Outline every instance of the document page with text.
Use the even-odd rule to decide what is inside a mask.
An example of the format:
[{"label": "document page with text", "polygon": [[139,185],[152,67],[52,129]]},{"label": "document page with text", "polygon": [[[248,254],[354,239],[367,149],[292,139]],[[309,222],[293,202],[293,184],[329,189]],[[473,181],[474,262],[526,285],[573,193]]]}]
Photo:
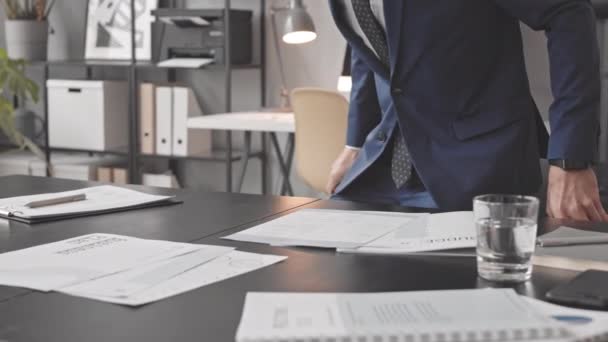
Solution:
[{"label": "document page with text", "polygon": [[476,246],[476,228],[472,211],[463,211],[461,212],[452,212],[428,215],[419,217],[406,223],[397,229],[362,246],[351,250],[341,249],[342,252],[360,253],[401,254],[455,249],[472,248]]},{"label": "document page with text", "polygon": [[313,209],[303,209],[243,231],[224,237],[225,239],[288,246],[306,246],[332,248],[356,248],[376,239],[396,229],[417,216],[410,214],[374,212],[363,212],[339,210]]},{"label": "document page with text", "polygon": [[117,304],[131,306],[138,306],[161,300],[176,295],[247,273],[275,264],[288,258],[284,256],[272,255],[245,252],[233,250],[214,259],[194,267],[163,281],[127,296],[104,296],[91,293],[77,292],[82,288],[78,285],[61,290],[61,292],[76,296]]},{"label": "document page with text", "polygon": [[63,287],[79,283],[146,264],[195,251],[200,247],[195,245],[156,240],[150,240],[110,234],[90,234],[61,241],[0,254],[0,285],[23,287],[41,291],[57,290]]},{"label": "document page with text", "polygon": [[198,245],[199,249],[192,252],[152,263],[122,272],[110,275],[86,282],[67,287],[59,291],[74,295],[83,294],[89,294],[97,296],[118,297],[128,297],[157,285],[167,280],[189,271],[205,263],[217,258],[235,249],[231,247],[204,245]]},{"label": "document page with text", "polygon": [[371,341],[409,338],[418,340],[425,336],[442,336],[459,337],[454,341],[469,340],[471,336],[478,338],[473,340],[493,340],[502,336],[504,341],[519,336],[520,340],[531,340],[551,337],[557,342],[569,336],[569,332],[556,323],[534,310],[511,289],[476,289],[464,290],[377,293],[248,293],[236,337],[237,341],[263,341],[267,339],[284,341],[297,341],[318,338],[332,338],[358,341],[360,337],[372,338]]}]

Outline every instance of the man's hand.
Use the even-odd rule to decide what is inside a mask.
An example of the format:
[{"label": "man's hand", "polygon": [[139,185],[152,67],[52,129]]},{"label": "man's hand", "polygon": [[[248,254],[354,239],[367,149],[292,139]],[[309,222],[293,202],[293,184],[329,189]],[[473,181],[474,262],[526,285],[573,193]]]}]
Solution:
[{"label": "man's hand", "polygon": [[552,218],[577,220],[584,221],[608,221],[608,215],[602,206],[599,195],[599,189],[597,179],[595,174],[592,169],[567,171],[555,166],[550,166],[548,178],[547,213]]},{"label": "man's hand", "polygon": [[351,148],[345,147],[344,149],[332,165],[330,172],[329,178],[326,187],[326,192],[329,194],[333,194],[335,190],[338,185],[342,180],[345,174],[352,166],[360,151]]}]

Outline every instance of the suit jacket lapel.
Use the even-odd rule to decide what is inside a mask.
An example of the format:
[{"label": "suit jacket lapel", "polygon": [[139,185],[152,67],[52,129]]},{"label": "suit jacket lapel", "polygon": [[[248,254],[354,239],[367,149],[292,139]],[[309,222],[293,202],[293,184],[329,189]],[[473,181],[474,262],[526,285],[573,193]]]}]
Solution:
[{"label": "suit jacket lapel", "polygon": [[384,0],[384,12],[386,25],[387,41],[389,49],[391,72],[394,72],[397,60],[398,60],[399,56],[401,36],[403,25],[403,10],[404,0]]},{"label": "suit jacket lapel", "polygon": [[[362,38],[357,35],[350,26],[346,24],[347,20],[344,17],[345,10],[339,0],[330,0],[329,3],[332,14],[339,30],[350,44],[352,48],[368,65],[372,70],[388,80],[390,77],[389,70],[366,45]],[[396,2],[400,2],[403,0],[398,0]]]}]

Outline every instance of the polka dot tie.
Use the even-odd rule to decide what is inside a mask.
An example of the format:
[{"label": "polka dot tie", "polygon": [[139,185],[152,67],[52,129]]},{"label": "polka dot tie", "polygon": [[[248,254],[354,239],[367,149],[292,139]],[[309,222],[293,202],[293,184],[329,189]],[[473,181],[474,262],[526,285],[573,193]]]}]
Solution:
[{"label": "polka dot tie", "polygon": [[[387,42],[384,30],[375,17],[371,7],[370,0],[352,0],[353,9],[357,20],[363,32],[369,41],[381,62],[387,67],[390,67],[390,63]],[[410,154],[400,129],[397,127],[393,142],[393,152],[391,166],[391,176],[396,187],[400,188],[406,184],[411,177],[413,168]]]},{"label": "polka dot tie", "polygon": [[384,30],[376,18],[371,8],[370,0],[352,0],[354,12],[361,29],[367,38],[383,64],[388,67],[389,65],[389,56],[387,42]]},{"label": "polka dot tie", "polygon": [[412,173],[412,161],[410,155],[403,136],[400,132],[395,134],[395,138],[393,146],[393,153],[391,165],[391,175],[396,188],[400,188],[408,182],[411,177]]}]

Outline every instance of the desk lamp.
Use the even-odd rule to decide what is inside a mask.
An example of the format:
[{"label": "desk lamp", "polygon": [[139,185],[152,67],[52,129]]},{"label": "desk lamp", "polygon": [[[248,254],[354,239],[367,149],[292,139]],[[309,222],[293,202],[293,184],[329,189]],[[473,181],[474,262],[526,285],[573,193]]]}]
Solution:
[{"label": "desk lamp", "polygon": [[306,9],[302,0],[290,0],[288,6],[284,7],[272,7],[272,28],[274,39],[276,56],[279,64],[279,70],[281,81],[281,108],[275,111],[286,112],[291,112],[289,96],[289,91],[286,85],[284,67],[279,38],[279,33],[277,22],[277,13],[284,13],[285,17],[282,33],[282,41],[287,44],[302,44],[310,42],[316,39],[317,35],[313,21]]}]

